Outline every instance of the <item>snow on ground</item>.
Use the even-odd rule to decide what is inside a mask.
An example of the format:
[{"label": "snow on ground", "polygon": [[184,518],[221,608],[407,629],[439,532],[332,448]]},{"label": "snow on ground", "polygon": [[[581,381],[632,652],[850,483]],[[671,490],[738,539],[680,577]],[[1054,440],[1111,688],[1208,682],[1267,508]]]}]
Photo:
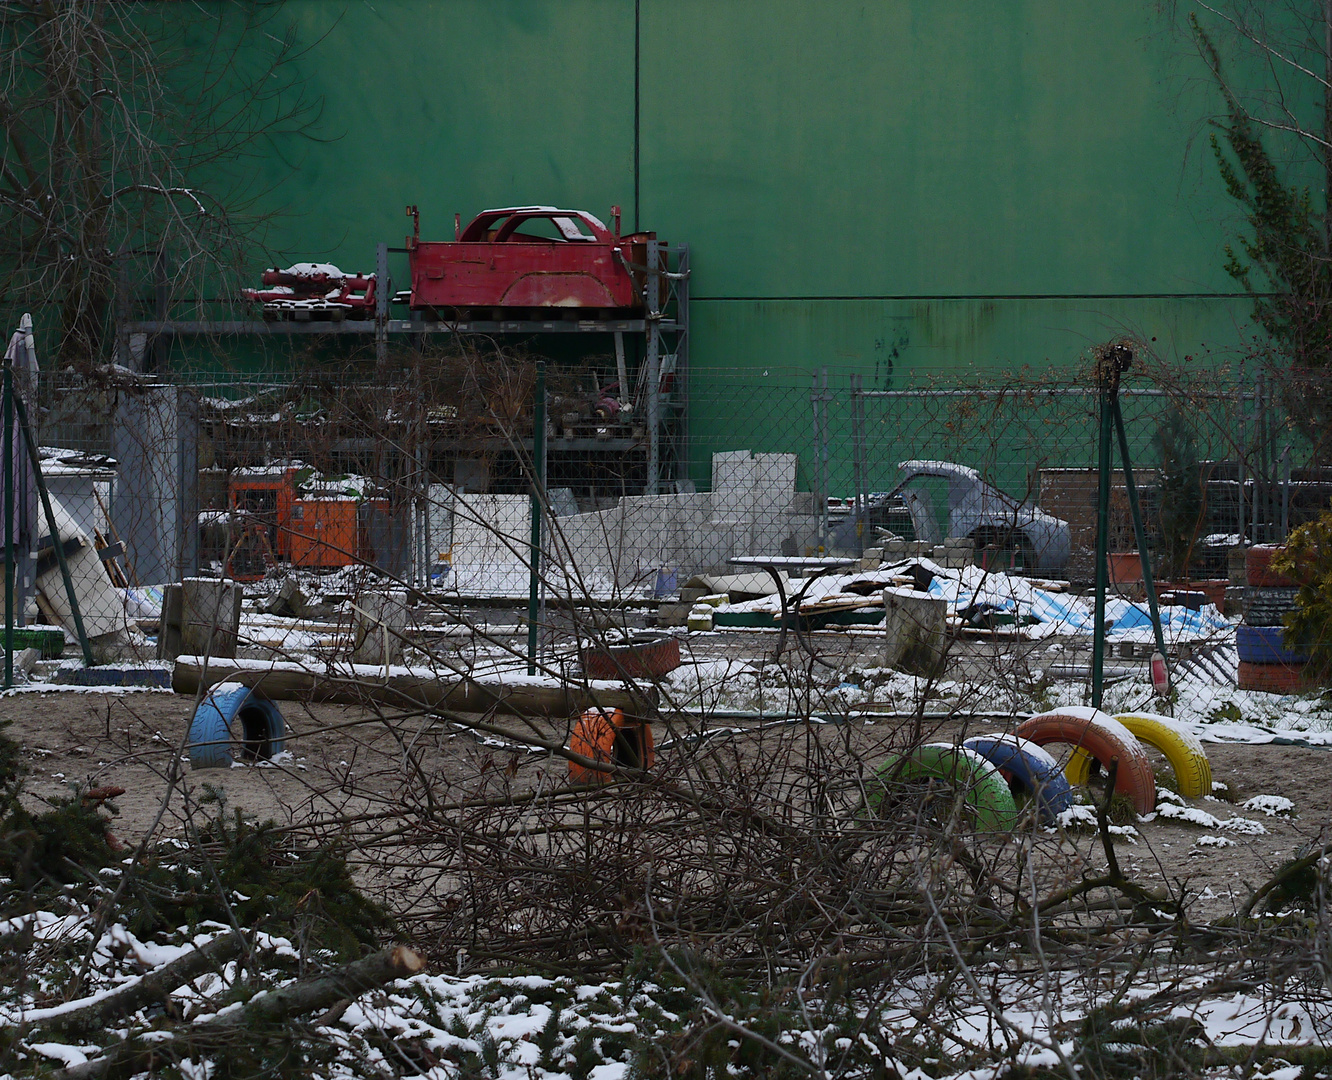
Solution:
[{"label": "snow on ground", "polygon": [[[335,1010],[315,1024],[314,1032],[344,1050],[327,1074],[333,1078],[355,1075],[348,1062],[373,1063],[384,1038],[425,1050],[438,1063],[428,1074],[442,1078],[459,1075],[458,1065],[468,1058],[485,1060],[488,1074],[506,1080],[563,1080],[577,1076],[608,1080],[628,1078],[637,1052],[681,1031],[684,1007],[707,1014],[692,985],[664,987],[648,978],[596,981],[533,975],[467,976],[433,973],[402,980],[355,998],[339,1016]],[[853,1000],[849,1010],[807,997],[799,1013],[791,1011],[775,1043],[815,1063],[835,1067],[854,1031],[876,1066],[856,1069],[847,1075],[866,1075],[880,1064],[907,1080],[995,1077],[1018,1064],[1059,1067],[1086,1050],[1073,1039],[1080,1020],[1112,991],[1076,972],[1045,972],[998,958],[973,964],[970,983],[985,989],[983,999],[960,984],[950,991],[946,1026],[920,1016],[919,1006],[931,996],[932,983],[920,978],[896,982],[885,998]],[[1145,978],[1118,990],[1126,1001],[1182,990],[1164,1015],[1194,1022],[1208,1045],[1231,1047],[1265,1046],[1277,1057],[1283,1047],[1315,1045],[1332,1033],[1332,993],[1308,989],[1297,998],[1219,984],[1170,964],[1168,982]],[[167,942],[144,942],[118,923],[102,932],[93,951],[94,966],[86,997],[41,1008],[62,975],[37,972],[31,985],[0,992],[0,1029],[18,1037],[13,1052],[30,1068],[50,1062],[74,1066],[99,1055],[96,1043],[55,1039],[40,1023],[97,1001],[230,929],[211,922],[190,937]],[[45,911],[0,924],[0,941],[29,930],[46,948],[63,941],[83,947],[92,942],[93,914],[85,910],[63,916]],[[177,1008],[196,1022],[209,1018],[230,992],[239,971],[234,963],[171,992]],[[290,940],[259,934],[256,944],[264,979],[275,986],[289,982],[296,952]],[[995,1066],[958,1072],[935,1066],[927,1073],[884,1055],[883,1047],[919,1059],[923,1052],[965,1061],[981,1051]],[[733,1010],[728,1018],[742,1029],[756,1025],[758,1017]],[[142,1030],[153,1019],[141,1010],[126,1026]],[[136,974],[126,970],[125,957],[133,958]]]}]

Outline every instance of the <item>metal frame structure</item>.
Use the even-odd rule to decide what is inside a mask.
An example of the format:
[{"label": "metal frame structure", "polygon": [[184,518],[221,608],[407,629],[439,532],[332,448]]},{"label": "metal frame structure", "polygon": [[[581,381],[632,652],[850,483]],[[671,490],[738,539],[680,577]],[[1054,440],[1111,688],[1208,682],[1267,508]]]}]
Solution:
[{"label": "metal frame structure", "polygon": [[[688,470],[689,245],[652,241],[648,243],[646,305],[642,318],[577,318],[577,309],[560,310],[558,318],[540,319],[437,321],[419,317],[391,318],[392,289],[388,265],[389,252],[405,251],[382,243],[377,246],[376,267],[378,282],[374,319],[319,320],[294,318],[289,320],[177,320],[162,318],[124,322],[120,335],[145,334],[150,345],[162,336],[279,336],[342,335],[373,336],[380,368],[387,366],[389,341],[398,336],[461,335],[628,334],[644,337],[644,358],[639,377],[646,384],[646,470],[643,494],[658,494],[667,483],[687,478]],[[547,452],[586,452],[615,459],[643,445],[640,439],[548,439]],[[663,380],[668,380],[667,392],[661,390]]]}]

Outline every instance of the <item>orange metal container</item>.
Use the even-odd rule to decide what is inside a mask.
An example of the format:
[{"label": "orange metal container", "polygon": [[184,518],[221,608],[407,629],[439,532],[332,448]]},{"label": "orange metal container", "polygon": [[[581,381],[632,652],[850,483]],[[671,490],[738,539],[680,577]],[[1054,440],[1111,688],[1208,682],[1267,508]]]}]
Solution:
[{"label": "orange metal container", "polygon": [[358,539],[357,500],[350,498],[295,499],[291,506],[289,536],[290,560],[295,567],[336,568],[352,565],[357,561]]},{"label": "orange metal container", "polygon": [[298,470],[296,466],[275,466],[271,468],[254,468],[237,470],[229,481],[229,502],[231,510],[246,510],[266,531],[272,552],[279,558],[287,559],[291,558],[290,525],[295,492],[294,478]]}]

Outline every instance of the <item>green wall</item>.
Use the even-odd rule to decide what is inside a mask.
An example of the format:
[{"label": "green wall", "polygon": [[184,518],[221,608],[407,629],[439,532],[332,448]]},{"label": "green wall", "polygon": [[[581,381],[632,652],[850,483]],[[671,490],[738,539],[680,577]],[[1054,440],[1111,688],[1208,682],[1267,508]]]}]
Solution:
[{"label": "green wall", "polygon": [[453,213],[512,203],[558,203],[606,214],[614,202],[643,227],[692,245],[692,434],[702,462],[736,430],[733,395],[721,392],[716,369],[781,370],[799,381],[819,367],[885,377],[889,360],[897,380],[971,368],[1080,367],[1088,345],[1125,331],[1156,338],[1161,352],[1224,354],[1247,333],[1248,305],[1222,271],[1222,246],[1238,225],[1202,137],[1215,102],[1191,45],[1167,26],[1154,0],[880,0],[381,0],[371,3],[289,0],[285,8],[313,49],[304,62],[311,91],[326,99],[321,142],[288,140],[268,165],[276,202],[297,208],[264,236],[276,259],[327,258],[349,269],[370,269],[376,240],[398,241],[407,228],[403,205],[419,203],[425,237],[450,237]]}]

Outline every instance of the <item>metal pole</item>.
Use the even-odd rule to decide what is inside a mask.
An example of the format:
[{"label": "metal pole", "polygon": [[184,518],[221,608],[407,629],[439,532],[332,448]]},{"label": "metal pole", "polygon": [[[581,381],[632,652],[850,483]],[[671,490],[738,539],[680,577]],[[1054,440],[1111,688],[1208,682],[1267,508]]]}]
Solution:
[{"label": "metal pole", "polygon": [[820,502],[820,554],[828,554],[828,488],[827,404],[829,397],[827,390],[828,381],[826,365],[820,369],[819,382],[820,391],[819,426],[819,466],[821,497]]},{"label": "metal pole", "polygon": [[1239,434],[1237,461],[1238,485],[1238,537],[1240,546],[1246,543],[1245,487],[1247,474],[1246,417],[1245,412],[1247,396],[1244,381],[1244,360],[1242,355],[1239,361],[1238,388],[1239,394]]},{"label": "metal pole", "polygon": [[11,394],[10,399],[26,444],[34,473],[34,477],[50,532],[50,537],[60,570],[86,667],[96,666],[85,629],[56,520],[41,467],[38,447],[31,430],[21,396],[17,394]]},{"label": "metal pole", "polygon": [[15,574],[17,551],[14,534],[15,528],[15,486],[13,444],[13,415],[12,410],[13,380],[11,367],[7,361],[3,368],[3,429],[5,579],[4,584],[5,623],[4,652],[4,686],[6,690],[13,685],[14,630],[15,622]]},{"label": "metal pole", "polygon": [[820,437],[818,375],[813,373],[810,399],[812,414],[812,437],[815,459],[814,466],[813,493],[816,501],[814,509],[819,521],[819,544],[821,549],[823,544],[822,521],[822,513],[819,509],[820,501],[826,503],[822,495],[822,461],[819,453]]},{"label": "metal pole", "polygon": [[853,461],[856,533],[858,554],[863,558],[865,546],[864,532],[867,524],[867,500],[865,494],[867,483],[864,479],[865,463],[863,444],[863,430],[861,416],[861,389],[862,377],[858,374],[850,375],[853,433]]},{"label": "metal pole", "polygon": [[537,371],[534,410],[534,430],[532,446],[533,472],[533,485],[531,501],[530,566],[528,616],[528,657],[527,674],[536,675],[539,609],[540,575],[541,516],[544,496],[545,434],[546,425],[545,378],[546,368],[545,361],[539,360],[536,365]]},{"label": "metal pole", "polygon": [[665,258],[658,240],[649,240],[647,258],[648,271],[645,276],[647,328],[647,385],[646,389],[648,448],[647,476],[645,494],[658,495],[660,475],[660,329],[661,320],[659,262]]},{"label": "metal pole", "polygon": [[1152,571],[1139,504],[1138,494],[1132,470],[1126,430],[1117,396],[1113,401],[1113,416],[1118,435],[1118,439],[1128,498],[1143,575],[1144,583],[1157,650],[1163,659],[1167,656]]},{"label": "metal pole", "polygon": [[1118,389],[1120,372],[1131,358],[1131,353],[1126,347],[1112,346],[1103,350],[1098,358],[1096,370],[1099,393],[1099,420],[1097,533],[1095,575],[1095,595],[1092,670],[1092,707],[1100,709],[1103,698],[1106,593],[1108,586],[1109,511],[1114,404]]},{"label": "metal pole", "polygon": [[1262,432],[1262,405],[1263,383],[1262,373],[1258,371],[1255,375],[1254,396],[1254,413],[1257,459],[1254,464],[1253,473],[1254,490],[1252,500],[1252,520],[1251,537],[1254,543],[1260,543],[1262,538],[1259,534],[1259,522],[1261,497],[1259,487],[1262,470],[1261,451],[1263,443]]},{"label": "metal pole", "polygon": [[391,283],[388,267],[388,249],[386,243],[380,242],[376,248],[376,274],[375,341],[377,370],[381,375],[386,371],[388,356],[387,325],[390,313]]},{"label": "metal pole", "polygon": [[1291,458],[1292,446],[1288,443],[1282,452],[1283,468],[1283,482],[1281,498],[1281,535],[1280,539],[1284,540],[1289,534],[1289,514],[1291,471]]}]

